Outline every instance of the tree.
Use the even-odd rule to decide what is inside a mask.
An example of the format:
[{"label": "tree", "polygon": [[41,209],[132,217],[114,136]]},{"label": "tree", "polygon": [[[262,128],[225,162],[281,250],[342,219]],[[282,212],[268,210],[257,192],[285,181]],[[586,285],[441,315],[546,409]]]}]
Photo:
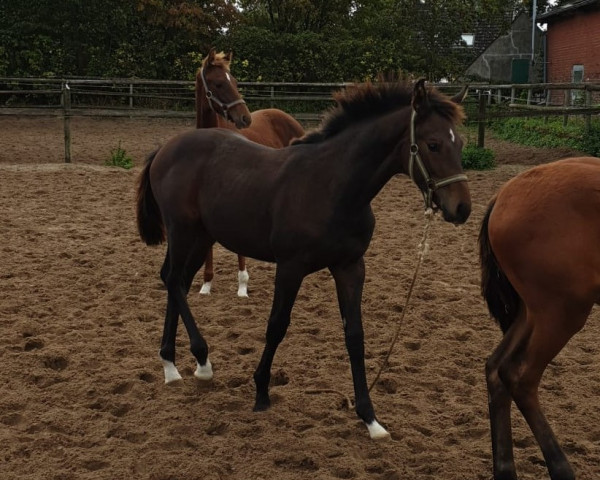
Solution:
[{"label": "tree", "polygon": [[5,75],[27,76],[78,75],[107,76],[135,76],[157,78],[176,78],[183,74],[192,78],[203,52],[207,52],[214,40],[222,35],[224,29],[231,28],[238,20],[240,14],[234,6],[234,0],[214,0],[207,2],[200,0],[63,0],[59,2],[52,0],[0,0],[0,68]]}]

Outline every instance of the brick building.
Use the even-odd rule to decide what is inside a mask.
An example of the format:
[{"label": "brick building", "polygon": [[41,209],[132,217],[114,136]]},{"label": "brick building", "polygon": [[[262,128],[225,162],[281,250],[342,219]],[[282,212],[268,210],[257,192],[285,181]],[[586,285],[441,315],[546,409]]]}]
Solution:
[{"label": "brick building", "polygon": [[553,9],[537,17],[538,23],[547,23],[545,62],[545,81],[551,83],[565,83],[600,82],[600,0],[578,0]]}]

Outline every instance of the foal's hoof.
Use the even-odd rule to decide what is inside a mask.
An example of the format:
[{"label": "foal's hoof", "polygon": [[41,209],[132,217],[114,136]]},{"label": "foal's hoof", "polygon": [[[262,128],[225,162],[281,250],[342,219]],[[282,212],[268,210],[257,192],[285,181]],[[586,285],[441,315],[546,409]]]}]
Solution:
[{"label": "foal's hoof", "polygon": [[392,438],[388,431],[384,428],[374,419],[371,423],[367,424],[368,431],[371,439],[376,440],[387,440]]},{"label": "foal's hoof", "polygon": [[207,359],[206,364],[203,366],[197,363],[197,368],[194,373],[194,376],[198,379],[202,381],[208,381],[212,380],[213,376],[212,366],[210,360]]},{"label": "foal's hoof", "polygon": [[199,292],[199,294],[204,295],[210,295],[211,291],[211,282],[205,282],[202,286]]},{"label": "foal's hoof", "polygon": [[163,365],[164,372],[165,378],[165,384],[172,384],[178,382],[182,380],[182,378],[179,372],[175,366],[173,362],[168,361],[161,358]]},{"label": "foal's hoof", "polygon": [[271,405],[270,399],[268,397],[265,401],[265,399],[259,400],[257,399],[253,409],[254,413],[255,412],[265,411],[269,409]]}]

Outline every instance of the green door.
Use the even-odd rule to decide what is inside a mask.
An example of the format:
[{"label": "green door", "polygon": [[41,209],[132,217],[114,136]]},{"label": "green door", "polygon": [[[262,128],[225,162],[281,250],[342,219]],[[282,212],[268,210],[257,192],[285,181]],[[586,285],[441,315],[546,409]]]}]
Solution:
[{"label": "green door", "polygon": [[514,84],[521,84],[528,83],[529,79],[529,59],[512,59],[512,69],[511,82]]}]

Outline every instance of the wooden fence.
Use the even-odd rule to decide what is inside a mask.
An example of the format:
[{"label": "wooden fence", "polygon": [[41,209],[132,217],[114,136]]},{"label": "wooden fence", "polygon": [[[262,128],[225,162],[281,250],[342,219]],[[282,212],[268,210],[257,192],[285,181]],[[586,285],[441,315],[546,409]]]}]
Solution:
[{"label": "wooden fence", "polygon": [[[70,150],[71,138],[70,120],[73,116],[148,118],[194,118],[195,82],[130,79],[92,79],[74,78],[52,79],[28,78],[0,78],[0,115],[22,115],[58,116],[64,118],[65,162],[71,162]],[[563,116],[563,124],[567,123],[569,116],[584,116],[587,129],[591,128],[591,117],[600,113],[600,83],[556,84],[539,84],[491,85],[477,84],[469,86],[469,96],[465,105],[469,123],[478,125],[478,146],[484,147],[485,128],[489,121],[498,118],[521,116]],[[256,83],[240,82],[238,86],[251,110],[270,107],[279,108],[290,113],[306,126],[318,123],[322,117],[322,112],[332,105],[332,93],[349,85],[344,83]],[[460,90],[461,85],[439,84],[437,88],[448,94],[453,94]]]}]

